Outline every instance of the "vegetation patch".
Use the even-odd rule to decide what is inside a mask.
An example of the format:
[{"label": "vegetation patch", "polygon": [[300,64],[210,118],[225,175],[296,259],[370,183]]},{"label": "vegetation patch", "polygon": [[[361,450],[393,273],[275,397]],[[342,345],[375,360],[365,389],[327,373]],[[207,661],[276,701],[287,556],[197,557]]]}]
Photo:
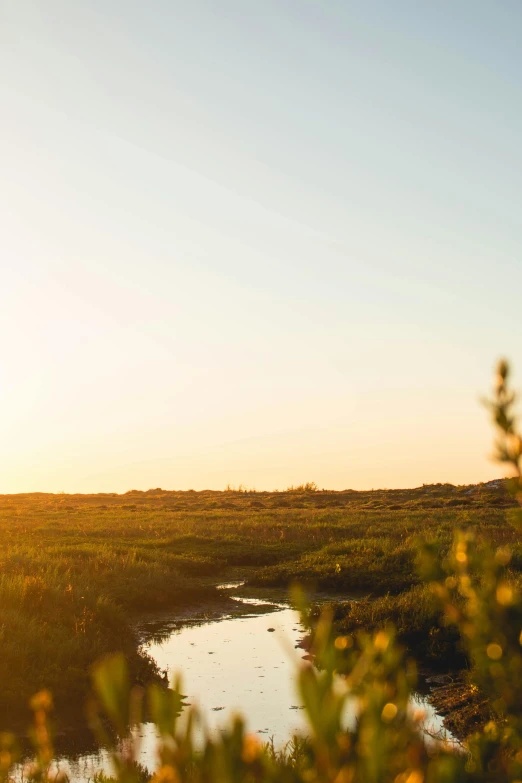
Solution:
[{"label": "vegetation patch", "polygon": [[[244,578],[250,585],[288,587],[297,581],[338,594],[341,599],[364,595],[372,597],[337,609],[337,618],[346,627],[373,627],[387,618],[396,622],[403,637],[445,661],[444,643],[436,637],[427,599],[419,604],[415,558],[417,536],[422,533],[449,547],[455,528],[474,526],[479,535],[500,544],[514,543],[513,569],[522,567],[522,549],[505,523],[505,512],[514,502],[498,483],[465,487],[437,485],[408,490],[326,492],[306,484],[281,493],[248,491],[200,492],[134,491],[125,495],[54,495],[38,493],[0,496],[0,651],[0,719],[8,724],[15,709],[25,708],[31,694],[45,686],[53,690],[59,711],[83,704],[89,685],[89,668],[99,657],[115,651],[124,651],[137,681],[157,676],[153,663],[140,653],[132,618],[141,611],[210,602],[218,599],[217,584],[230,579]],[[433,646],[424,644],[428,635]]]}]

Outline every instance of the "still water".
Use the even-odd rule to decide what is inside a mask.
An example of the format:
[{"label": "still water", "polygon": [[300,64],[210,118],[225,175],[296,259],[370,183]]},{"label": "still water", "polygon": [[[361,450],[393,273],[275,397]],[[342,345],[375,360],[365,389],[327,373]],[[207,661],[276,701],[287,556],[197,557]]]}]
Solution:
[{"label": "still water", "polygon": [[[295,669],[303,663],[304,650],[297,645],[305,634],[298,613],[285,603],[236,597],[233,610],[207,617],[153,617],[142,620],[139,631],[147,641],[145,647],[162,669],[167,670],[171,680],[177,672],[182,672],[182,691],[186,696],[186,702],[199,707],[206,725],[211,732],[218,732],[234,713],[241,712],[246,719],[248,731],[257,734],[262,741],[272,739],[280,747],[296,732],[307,732],[302,705],[295,686]],[[97,771],[112,772],[108,751],[101,749],[96,752],[77,755],[70,753],[58,758],[58,767],[73,781],[83,782],[91,779]],[[138,760],[151,771],[156,765],[155,747],[157,738],[152,724],[142,724],[137,732],[140,743]],[[452,739],[442,728],[442,720],[421,696],[412,699],[412,708],[422,707],[426,714],[425,727],[428,734]],[[346,718],[347,726],[353,718],[348,707]]]}]

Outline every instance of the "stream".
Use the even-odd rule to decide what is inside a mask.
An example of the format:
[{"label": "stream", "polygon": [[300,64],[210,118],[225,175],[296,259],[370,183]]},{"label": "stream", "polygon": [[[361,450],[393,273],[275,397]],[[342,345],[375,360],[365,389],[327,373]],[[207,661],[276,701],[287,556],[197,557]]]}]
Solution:
[{"label": "stream", "polygon": [[[162,670],[167,670],[171,682],[179,671],[182,675],[182,689],[187,704],[197,705],[210,732],[217,733],[233,714],[240,712],[245,717],[248,731],[257,735],[263,741],[273,740],[280,748],[296,733],[307,733],[301,702],[296,690],[295,673],[306,652],[297,645],[306,633],[298,613],[282,600],[251,598],[232,595],[225,610],[216,609],[204,614],[156,614],[141,618],[137,626],[145,648]],[[108,752],[103,748],[76,754],[72,748],[57,757],[57,767],[74,782],[85,783],[99,771],[111,774],[112,768]],[[422,695],[412,696],[412,709],[422,708],[426,715],[424,726],[429,742],[454,739],[443,727],[441,718]],[[155,747],[157,738],[153,724],[143,723],[135,732],[140,744],[139,761],[151,771],[156,767]],[[348,704],[345,718],[347,726],[355,719]],[[234,585],[225,585],[226,593],[233,592]]]}]

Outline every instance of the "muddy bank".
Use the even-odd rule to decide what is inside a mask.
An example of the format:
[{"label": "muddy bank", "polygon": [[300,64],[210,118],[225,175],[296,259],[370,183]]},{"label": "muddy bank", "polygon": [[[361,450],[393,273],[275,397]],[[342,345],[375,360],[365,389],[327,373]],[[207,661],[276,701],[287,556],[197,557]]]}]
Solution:
[{"label": "muddy bank", "polygon": [[225,621],[258,614],[267,614],[278,611],[283,608],[288,608],[288,604],[280,599],[264,597],[263,598],[239,596],[236,587],[236,583],[242,588],[243,582],[220,585],[216,587],[216,594],[212,601],[201,604],[191,604],[182,609],[177,609],[174,614],[172,610],[156,610],[148,612],[142,612],[133,618],[133,629],[142,647],[161,642],[168,638],[175,632],[185,627],[195,625],[201,625]]},{"label": "muddy bank", "polygon": [[443,719],[443,726],[462,742],[467,736],[483,727],[491,718],[490,702],[474,687],[468,683],[465,672],[454,675],[440,675],[426,678],[426,681],[430,687],[428,698],[429,702]]}]

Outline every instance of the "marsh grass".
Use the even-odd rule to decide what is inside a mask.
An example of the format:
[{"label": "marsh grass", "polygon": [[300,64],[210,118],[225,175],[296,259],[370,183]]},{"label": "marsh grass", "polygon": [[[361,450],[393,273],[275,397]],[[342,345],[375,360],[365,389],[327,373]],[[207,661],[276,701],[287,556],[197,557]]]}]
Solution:
[{"label": "marsh grass", "polygon": [[[459,634],[455,628],[445,624],[441,607],[427,584],[418,584],[396,595],[388,594],[374,598],[366,598],[344,602],[337,602],[332,605],[335,627],[339,633],[356,634],[362,631],[374,632],[393,625],[399,640],[424,668],[431,670],[454,671],[466,667],[469,662]],[[314,616],[319,617],[320,607],[315,607]]]},{"label": "marsh grass", "polygon": [[[139,640],[132,628],[135,613],[217,600],[216,583],[239,577],[252,585],[287,588],[296,581],[346,596],[371,594],[372,598],[390,594],[376,602],[369,600],[351,609],[344,621],[366,623],[364,612],[389,614],[413,628],[415,613],[408,619],[408,590],[419,581],[415,569],[416,537],[421,531],[448,546],[455,528],[473,525],[480,535],[499,543],[513,542],[513,535],[504,523],[504,512],[513,502],[498,484],[463,487],[437,485],[402,491],[324,492],[306,483],[287,492],[167,492],[160,489],[116,495],[58,495],[38,494],[0,496],[0,725],[10,722],[13,710],[24,709],[31,694],[43,687],[52,688],[59,711],[82,708],[89,686],[89,670],[94,661],[109,652],[124,651],[137,681],[158,677],[153,663],[139,651]],[[513,560],[516,568],[522,566],[522,550]]]}]

